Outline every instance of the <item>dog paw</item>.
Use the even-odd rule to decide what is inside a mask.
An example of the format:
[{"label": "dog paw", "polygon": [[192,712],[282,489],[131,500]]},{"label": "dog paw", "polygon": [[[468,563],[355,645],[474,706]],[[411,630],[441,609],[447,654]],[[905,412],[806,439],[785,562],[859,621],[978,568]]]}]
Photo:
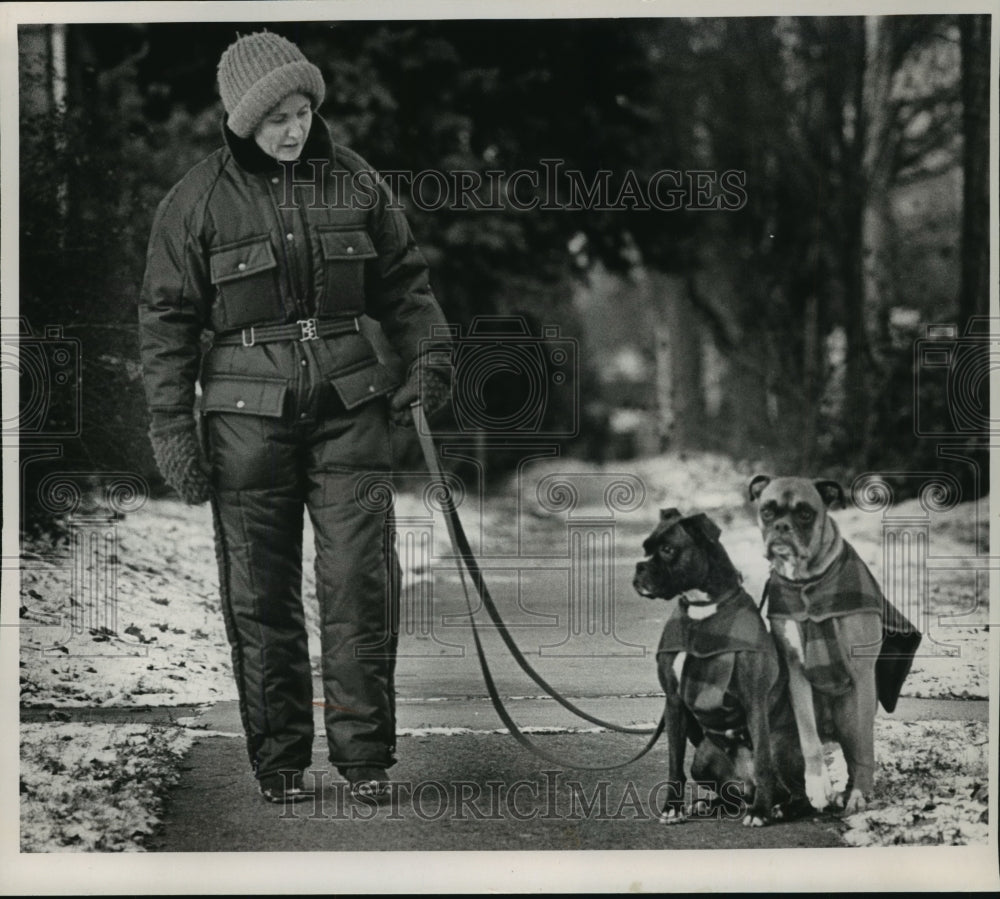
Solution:
[{"label": "dog paw", "polygon": [[703,817],[709,815],[712,809],[712,804],[709,799],[702,797],[693,800],[686,804],[684,810],[686,817]]},{"label": "dog paw", "polygon": [[795,796],[773,807],[771,818],[776,821],[790,821],[811,815],[813,811],[813,807],[809,801],[805,796]]},{"label": "dog paw", "polygon": [[687,820],[687,811],[681,805],[669,805],[660,812],[660,816],[657,820],[662,824],[681,824]]},{"label": "dog paw", "polygon": [[832,789],[825,771],[821,774],[811,775],[807,774],[805,778],[806,784],[806,794],[810,804],[818,811],[824,811],[836,796]]},{"label": "dog paw", "polygon": [[857,789],[851,789],[838,796],[838,805],[842,807],[844,815],[852,815],[864,811],[868,805],[865,796]]},{"label": "dog paw", "polygon": [[683,823],[687,816],[683,808],[673,807],[668,807],[661,812],[658,818],[658,823],[669,825]]},{"label": "dog paw", "polygon": [[765,826],[766,822],[764,818],[753,814],[747,814],[742,821],[743,826],[756,827],[760,827]]}]

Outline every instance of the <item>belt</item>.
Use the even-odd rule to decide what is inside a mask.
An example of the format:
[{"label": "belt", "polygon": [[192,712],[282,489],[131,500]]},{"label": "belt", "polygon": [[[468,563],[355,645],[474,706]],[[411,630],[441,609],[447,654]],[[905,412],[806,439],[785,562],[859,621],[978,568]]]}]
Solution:
[{"label": "belt", "polygon": [[215,336],[212,344],[219,346],[241,345],[248,347],[258,344],[289,340],[308,341],[343,334],[360,332],[360,325],[358,317],[344,317],[321,321],[315,318],[304,319],[285,325],[274,325],[254,326],[237,331]]}]

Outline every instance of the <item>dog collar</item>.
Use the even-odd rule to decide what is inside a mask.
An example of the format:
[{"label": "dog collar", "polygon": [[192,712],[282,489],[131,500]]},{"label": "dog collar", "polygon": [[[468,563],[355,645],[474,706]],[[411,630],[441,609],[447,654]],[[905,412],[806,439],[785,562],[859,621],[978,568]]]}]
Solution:
[{"label": "dog collar", "polygon": [[716,613],[718,609],[718,602],[712,602],[706,603],[702,602],[688,602],[686,605],[686,613],[688,617],[694,620],[703,620],[710,617]]},{"label": "dog collar", "polygon": [[717,604],[718,600],[712,598],[705,593],[699,590],[685,591],[682,595],[682,600],[685,606],[707,606]]},{"label": "dog collar", "polygon": [[693,607],[698,607],[705,608],[711,606],[717,607],[728,602],[740,594],[742,590],[741,586],[736,586],[717,598],[712,598],[707,594],[699,590],[686,591],[680,594],[680,601],[682,606],[686,609]]},{"label": "dog collar", "polygon": [[688,617],[694,620],[703,620],[712,616],[718,611],[719,607],[741,594],[741,587],[737,586],[724,594],[720,597],[713,599],[701,591],[691,591],[681,594],[681,603]]},{"label": "dog collar", "polygon": [[773,642],[753,601],[741,588],[713,598],[711,606],[716,612],[701,620],[694,619],[689,612],[698,613],[700,607],[687,605],[685,594],[679,594],[679,602],[666,624],[657,651],[659,653],[686,651],[696,658],[709,658],[720,653],[739,651],[760,652],[773,652]]}]

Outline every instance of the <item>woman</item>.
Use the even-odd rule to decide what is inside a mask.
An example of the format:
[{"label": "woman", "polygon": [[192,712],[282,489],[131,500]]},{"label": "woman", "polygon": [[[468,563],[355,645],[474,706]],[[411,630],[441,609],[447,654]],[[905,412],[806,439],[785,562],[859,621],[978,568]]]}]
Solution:
[{"label": "woman", "polygon": [[[388,515],[358,502],[360,480],[369,472],[390,470],[389,420],[408,425],[409,405],[420,398],[430,412],[448,399],[448,354],[429,342],[445,321],[429,286],[427,267],[403,216],[359,155],[332,142],[326,125],[315,113],[326,92],[320,71],[290,41],[267,31],[241,37],[223,52],[218,68],[225,145],[190,170],[162,201],[154,218],[140,303],[141,349],[155,458],[166,480],[191,504],[212,500],[223,609],[251,763],[263,797],[276,803],[307,798],[301,776],[311,763],[313,733],[311,673],[301,596],[303,510],[307,508],[315,531],[326,732],[331,760],[358,795],[381,796],[388,792],[387,768],[395,762],[394,672],[399,574]],[[362,313],[377,320],[408,369],[404,385],[397,384],[358,328]],[[196,381],[200,382],[204,443],[198,440],[195,417]],[[212,346],[202,355],[201,331],[212,331]]]}]

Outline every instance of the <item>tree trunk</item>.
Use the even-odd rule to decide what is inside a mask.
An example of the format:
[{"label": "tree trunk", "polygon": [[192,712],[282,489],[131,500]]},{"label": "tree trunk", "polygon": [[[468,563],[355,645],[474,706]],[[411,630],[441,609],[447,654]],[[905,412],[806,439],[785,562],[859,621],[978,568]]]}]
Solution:
[{"label": "tree trunk", "polygon": [[803,342],[803,394],[805,402],[802,412],[802,421],[798,467],[802,471],[812,471],[817,455],[817,434],[822,372],[822,350],[819,329],[819,297],[814,293],[808,296],[806,301]]},{"label": "tree trunk", "polygon": [[659,433],[661,446],[686,447],[697,445],[705,414],[702,375],[702,360],[701,323],[688,295],[685,278],[651,270],[647,276],[647,285],[656,322],[654,329],[656,367],[656,387]]},{"label": "tree trunk", "polygon": [[780,447],[776,445],[776,434],[784,434],[785,430],[772,416],[768,375],[775,368],[767,333],[758,325],[744,332],[733,354],[729,356],[722,394],[723,398],[718,418],[719,442],[729,453],[739,458],[754,458],[772,465],[776,456],[780,454]]},{"label": "tree trunk", "polygon": [[989,150],[990,146],[989,113],[990,19],[988,15],[964,15],[958,17],[961,37],[964,154],[963,159],[963,200],[961,280],[958,307],[963,322],[976,315],[984,316],[989,314],[989,262],[990,258],[989,211]]},{"label": "tree trunk", "polygon": [[862,280],[865,322],[873,358],[878,366],[884,363],[889,340],[888,325],[889,311],[894,301],[890,252],[893,227],[889,194],[898,135],[891,98],[894,46],[893,31],[889,18],[882,16],[868,16],[865,20],[865,52],[861,117],[861,155],[863,194],[862,227]]},{"label": "tree trunk", "polygon": [[890,254],[892,223],[889,196],[898,131],[891,102],[893,67],[893,27],[887,17],[872,16],[864,18],[861,33],[864,50],[854,94],[858,127],[845,176],[853,195],[845,203],[845,332],[847,340],[847,407],[850,424],[858,438],[854,446],[855,464],[867,465],[874,446],[875,414],[874,396],[881,390],[889,341],[889,310],[893,301]]},{"label": "tree trunk", "polygon": [[671,313],[674,297],[682,282],[680,278],[671,278],[662,273],[648,270],[646,283],[650,305],[654,312],[655,391],[657,416],[657,433],[661,451],[666,449],[673,443],[675,420],[673,374],[673,358],[677,336],[673,330]]},{"label": "tree trunk", "polygon": [[[852,57],[846,64],[852,81],[845,95],[845,101],[853,106],[857,126],[852,140],[845,143],[841,175],[844,186],[841,212],[839,244],[843,282],[845,350],[845,417],[848,423],[846,432],[852,436],[848,451],[852,464],[863,465],[867,450],[864,430],[871,406],[869,395],[871,364],[865,298],[865,284],[863,264],[863,224],[865,208],[863,174],[865,76],[863,58]],[[864,46],[864,20],[851,20],[851,45]]]},{"label": "tree trunk", "polygon": [[703,377],[702,323],[691,301],[685,280],[682,288],[676,295],[672,326],[679,339],[675,342],[674,365],[674,408],[676,419],[675,435],[679,446],[693,448],[701,446],[705,419],[705,407]]}]

